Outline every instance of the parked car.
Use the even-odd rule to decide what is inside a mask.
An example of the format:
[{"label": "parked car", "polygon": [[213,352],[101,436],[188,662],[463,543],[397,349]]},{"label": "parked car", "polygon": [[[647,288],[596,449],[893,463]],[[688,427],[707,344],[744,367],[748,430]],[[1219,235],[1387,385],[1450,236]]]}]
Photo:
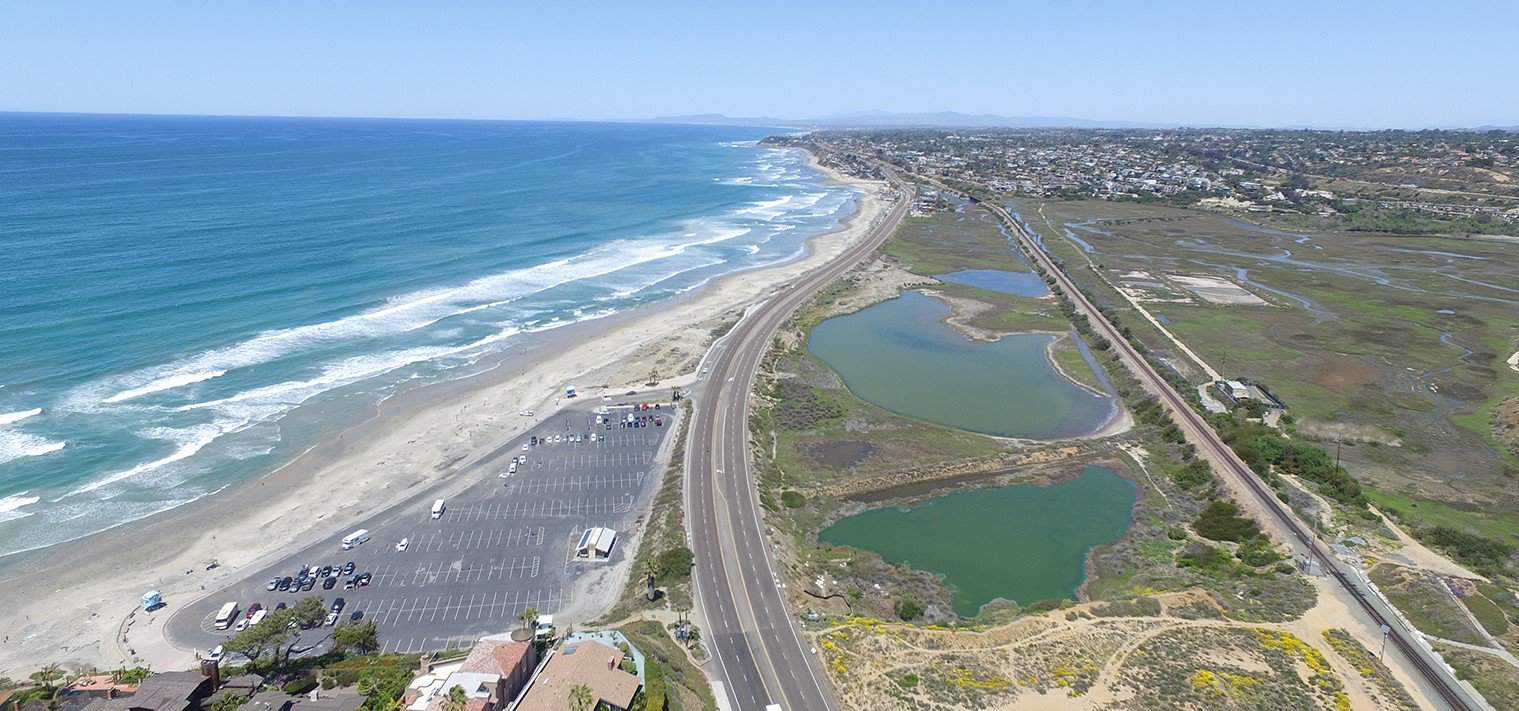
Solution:
[{"label": "parked car", "polygon": [[331,611],[338,614],[345,606],[345,599],[341,597],[337,597],[332,604]]},{"label": "parked car", "polygon": [[303,592],[312,590],[315,584],[315,579],[309,577],[305,579],[300,588]]},{"label": "parked car", "polygon": [[356,577],[350,577],[345,580],[344,590],[351,590],[357,587]]},{"label": "parked car", "polygon": [[369,572],[365,572],[359,576],[357,582],[359,587],[363,587],[369,585],[372,579],[372,574]]},{"label": "parked car", "polygon": [[278,587],[281,579],[277,577],[270,580],[267,585],[266,588],[267,591],[275,591]]},{"label": "parked car", "polygon": [[217,645],[210,650],[206,656],[206,659],[210,661],[220,661],[224,654],[224,649],[223,645]]},{"label": "parked car", "polygon": [[246,617],[250,619],[259,611],[263,609],[262,603],[252,603],[246,611]]},{"label": "parked car", "polygon": [[332,566],[323,566],[317,575],[317,577],[326,578],[331,576],[333,570]]},{"label": "parked car", "polygon": [[284,602],[278,602],[274,608],[277,612],[277,610],[286,609],[288,605]]},{"label": "parked car", "polygon": [[334,588],[336,584],[338,578],[327,578],[323,580],[322,587],[325,590],[330,590]]},{"label": "parked car", "polygon": [[342,570],[342,574],[347,575],[352,574],[356,567],[355,563],[352,561],[348,561],[343,565]]},{"label": "parked car", "polygon": [[398,552],[402,552],[406,551],[409,545],[409,538],[404,538],[395,544],[395,550]]},{"label": "parked car", "polygon": [[281,578],[277,580],[277,590],[282,591],[288,591],[294,579],[289,576]]},{"label": "parked car", "polygon": [[335,613],[329,613],[324,622],[324,626],[334,626],[338,619],[338,614],[334,612]]},{"label": "parked car", "polygon": [[362,619],[363,615],[363,610],[356,610],[350,615],[350,620],[356,622]]}]

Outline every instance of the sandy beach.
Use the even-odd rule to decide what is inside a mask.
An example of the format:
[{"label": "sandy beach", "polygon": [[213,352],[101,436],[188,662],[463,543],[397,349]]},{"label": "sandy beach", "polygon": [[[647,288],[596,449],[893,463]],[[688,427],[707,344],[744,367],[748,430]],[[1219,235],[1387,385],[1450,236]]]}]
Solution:
[{"label": "sandy beach", "polygon": [[[840,253],[866,233],[870,224],[884,214],[881,183],[861,181],[830,172],[832,179],[858,188],[857,212],[837,230],[811,239],[803,257],[781,264],[727,275],[685,295],[648,307],[535,335],[478,375],[403,392],[381,403],[368,419],[332,434],[280,468],[191,503],[66,544],[21,555],[0,562],[0,580],[14,595],[0,613],[0,675],[20,678],[48,662],[105,668],[148,663],[157,671],[193,666],[193,651],[172,648],[144,616],[134,618],[125,642],[122,634],[144,591],[159,588],[171,609],[212,592],[289,550],[338,532],[360,518],[403,501],[418,487],[447,480],[487,451],[527,430],[537,419],[519,416],[519,410],[534,410],[539,418],[557,409],[565,384],[576,384],[585,395],[598,396],[604,388],[645,390],[652,371],[663,388],[691,383],[716,328],[739,317],[745,307]],[[147,617],[160,625],[167,613]]]}]

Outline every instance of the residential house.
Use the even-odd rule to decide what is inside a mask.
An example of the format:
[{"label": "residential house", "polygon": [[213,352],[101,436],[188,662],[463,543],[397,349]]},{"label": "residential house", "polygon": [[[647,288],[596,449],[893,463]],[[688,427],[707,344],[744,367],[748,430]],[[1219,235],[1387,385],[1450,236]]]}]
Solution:
[{"label": "residential house", "polygon": [[597,707],[614,711],[624,711],[629,708],[642,686],[639,676],[621,669],[624,654],[616,648],[600,642],[585,640],[565,643],[561,648],[550,654],[523,696],[515,704],[512,711],[570,711],[569,697],[571,689],[582,684],[590,688]]}]

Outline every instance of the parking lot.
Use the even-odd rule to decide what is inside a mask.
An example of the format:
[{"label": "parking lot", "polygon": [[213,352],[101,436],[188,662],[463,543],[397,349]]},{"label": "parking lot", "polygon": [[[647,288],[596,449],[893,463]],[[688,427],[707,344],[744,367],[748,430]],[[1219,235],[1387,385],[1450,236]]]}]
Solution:
[{"label": "parking lot", "polygon": [[[225,602],[236,601],[242,618],[254,602],[268,608],[318,594],[329,607],[340,596],[345,602],[340,618],[372,620],[377,624],[384,651],[412,652],[466,646],[481,635],[503,632],[518,624],[517,617],[528,606],[550,615],[570,604],[576,579],[594,566],[606,566],[633,554],[618,542],[607,562],[575,558],[574,544],[586,528],[605,525],[625,536],[654,491],[657,452],[675,424],[668,402],[659,409],[637,412],[650,418],[646,427],[597,424],[595,409],[607,409],[607,418],[623,419],[630,410],[626,405],[590,401],[546,420],[526,435],[494,451],[479,464],[393,508],[351,526],[347,530],[242,577],[241,581],[174,612],[165,631],[176,645],[204,650],[226,641],[235,630],[215,630],[214,617]],[[336,574],[329,590],[319,578],[306,592],[267,591],[269,580],[297,574],[305,566],[341,566],[350,560],[355,564],[353,575],[370,574],[368,585],[344,589],[351,576]],[[341,537],[358,529],[368,529],[369,540],[343,551]],[[433,501],[445,498],[444,512],[432,518]],[[461,477],[472,480],[461,493],[450,493]],[[531,436],[559,438],[532,446]],[[324,635],[313,630],[302,637],[314,641]]]}]

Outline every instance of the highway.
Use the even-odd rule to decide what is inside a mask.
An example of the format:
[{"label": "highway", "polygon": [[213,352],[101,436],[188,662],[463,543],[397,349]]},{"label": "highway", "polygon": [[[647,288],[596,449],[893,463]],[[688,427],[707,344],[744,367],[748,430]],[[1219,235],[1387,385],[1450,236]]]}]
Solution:
[{"label": "highway", "polygon": [[756,372],[778,328],[810,297],[876,251],[910,209],[912,193],[894,174],[887,173],[902,194],[885,219],[842,254],[752,308],[709,355],[708,373],[696,392],[685,461],[688,528],[695,557],[695,598],[706,644],[715,657],[708,670],[723,681],[729,709],[750,711],[777,704],[787,711],[831,710],[838,708],[825,675],[787,607],[767,544],[748,447],[749,396]]},{"label": "highway", "polygon": [[1481,702],[1468,696],[1469,692],[1457,682],[1438,658],[1417,642],[1414,635],[1380,597],[1365,588],[1357,571],[1352,570],[1329,551],[1326,547],[1255,475],[1213,429],[1121,335],[1117,329],[1087,300],[1068,276],[1008,212],[1002,206],[982,202],[1013,230],[1027,253],[1033,256],[1056,280],[1062,290],[1089,320],[1093,329],[1112,344],[1116,354],[1147,390],[1158,397],[1193,444],[1240,496],[1252,498],[1276,519],[1280,529],[1296,540],[1297,544],[1328,573],[1372,620],[1390,628],[1387,641],[1407,659],[1410,665],[1448,708],[1460,710],[1485,708]]}]

